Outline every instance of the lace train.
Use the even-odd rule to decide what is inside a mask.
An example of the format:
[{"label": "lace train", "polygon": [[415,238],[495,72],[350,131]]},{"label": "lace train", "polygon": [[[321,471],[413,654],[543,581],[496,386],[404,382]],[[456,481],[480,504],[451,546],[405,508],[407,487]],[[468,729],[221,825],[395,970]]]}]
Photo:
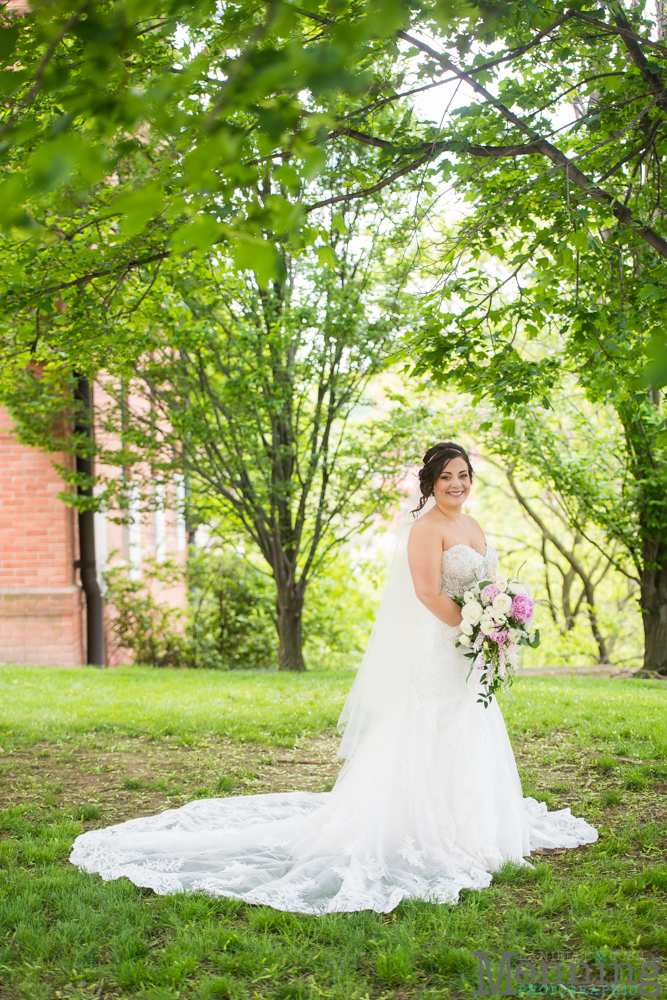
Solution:
[{"label": "lace train", "polygon": [[[461,851],[437,856],[421,850],[407,833],[390,861],[367,849],[363,854],[350,845],[349,853],[294,858],[289,846],[329,803],[333,793],[289,793],[194,801],[181,808],[84,834],[77,839],[70,860],[85,871],[96,872],[106,881],[126,877],[135,885],[150,888],[159,894],[200,890],[215,896],[229,896],[287,911],[313,913],[369,909],[390,913],[403,898],[419,898],[442,903],[456,903],[461,888],[481,889],[489,885],[493,876]],[[548,814],[545,805],[529,798],[523,801],[530,837],[530,850],[540,846],[573,847],[596,839],[595,831],[582,820],[572,816],[569,809]]]}]

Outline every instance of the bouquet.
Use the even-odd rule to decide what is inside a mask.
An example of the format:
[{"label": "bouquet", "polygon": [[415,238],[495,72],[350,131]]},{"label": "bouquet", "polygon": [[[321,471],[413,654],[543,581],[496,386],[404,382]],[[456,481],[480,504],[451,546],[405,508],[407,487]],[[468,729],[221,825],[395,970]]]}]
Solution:
[{"label": "bouquet", "polygon": [[508,691],[518,664],[518,649],[519,645],[540,646],[539,630],[533,626],[534,603],[527,588],[516,579],[482,582],[475,583],[464,594],[462,598],[454,596],[453,600],[461,607],[462,619],[456,644],[469,650],[464,655],[472,660],[471,671],[476,667],[480,670],[481,697],[477,700],[488,707],[495,692],[501,688]]}]

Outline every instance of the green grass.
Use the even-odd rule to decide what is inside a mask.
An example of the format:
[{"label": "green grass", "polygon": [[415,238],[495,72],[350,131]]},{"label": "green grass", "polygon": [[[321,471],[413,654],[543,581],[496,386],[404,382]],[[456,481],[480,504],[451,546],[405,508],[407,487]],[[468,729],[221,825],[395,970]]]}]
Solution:
[{"label": "green grass", "polygon": [[[200,794],[237,794],[264,789],[268,773],[278,772],[282,746],[313,746],[316,735],[334,725],[352,675],[315,673],[296,677],[277,674],[154,671],[133,668],[104,672],[91,669],[57,670],[0,666],[0,772],[5,807],[0,813],[0,1000],[91,1000],[95,997],[159,1000],[230,998],[284,1000],[472,997],[477,987],[476,950],[487,950],[493,965],[505,949],[537,962],[558,951],[570,962],[604,953],[608,980],[611,962],[667,958],[667,817],[663,798],[667,785],[667,683],[583,678],[523,678],[514,686],[514,704],[503,703],[526,791],[558,808],[568,805],[600,827],[599,843],[564,855],[534,857],[534,870],[507,865],[484,893],[465,892],[457,907],[404,902],[390,915],[364,913],[306,917],[199,895],[158,897],[123,880],[109,883],[77,871],[66,862],[73,838],[82,830],[137,813],[148,800],[176,804]],[[90,782],[104,780],[108,761],[120,760],[106,800],[96,799]]]},{"label": "green grass", "polygon": [[155,736],[174,734],[188,741],[213,731],[233,738],[292,743],[298,733],[319,731],[334,726],[353,675],[344,673],[318,671],[299,676],[265,672],[180,671],[127,667],[105,671],[88,668],[58,669],[0,666],[0,734],[8,730],[24,739],[60,738],[82,732],[117,732]]},{"label": "green grass", "polygon": [[[175,735],[188,742],[208,733],[224,734],[236,739],[292,743],[298,734],[319,732],[334,727],[353,676],[349,673],[316,671],[303,675],[262,672],[178,671],[128,667],[101,672],[90,668],[56,669],[0,665],[0,734],[8,732],[24,740],[55,739],[85,732],[113,732],[154,736]],[[620,756],[647,755],[667,761],[667,728],[659,719],[667,701],[667,683],[587,677],[548,677],[521,678],[515,683],[513,704],[504,699],[503,706],[510,732],[543,734],[559,729],[576,730],[582,740],[600,740]],[[605,757],[598,766],[616,767],[615,759]]]}]

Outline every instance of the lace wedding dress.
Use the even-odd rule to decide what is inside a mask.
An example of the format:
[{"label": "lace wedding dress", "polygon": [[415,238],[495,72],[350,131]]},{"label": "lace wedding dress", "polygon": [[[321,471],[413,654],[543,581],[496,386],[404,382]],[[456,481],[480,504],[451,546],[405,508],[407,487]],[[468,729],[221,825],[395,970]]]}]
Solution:
[{"label": "lace wedding dress", "polygon": [[[455,902],[462,888],[481,889],[491,883],[493,873],[508,859],[519,863],[537,847],[574,847],[597,840],[597,831],[567,809],[549,813],[543,803],[524,797],[502,714],[495,700],[487,710],[477,700],[475,677],[467,678],[470,663],[454,645],[456,630],[440,622],[413,596],[403,547],[378,616],[365,659],[342,716],[345,729],[340,753],[348,758],[331,793],[296,792],[198,800],[178,809],[85,833],[76,839],[70,861],[109,880],[124,877],[159,894],[195,889],[289,911],[312,913],[364,910],[389,912],[405,897],[447,903]],[[498,561],[491,546],[483,556],[468,546],[456,545],[443,553],[442,591],[462,594],[474,579],[492,578]]]}]

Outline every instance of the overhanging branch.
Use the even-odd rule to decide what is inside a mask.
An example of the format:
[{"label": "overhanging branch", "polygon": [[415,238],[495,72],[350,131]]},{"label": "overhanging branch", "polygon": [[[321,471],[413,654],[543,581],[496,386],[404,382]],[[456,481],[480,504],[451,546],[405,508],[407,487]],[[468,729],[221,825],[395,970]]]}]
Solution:
[{"label": "overhanging branch", "polygon": [[598,204],[604,205],[621,224],[628,227],[649,245],[663,258],[667,259],[667,241],[651,227],[646,225],[634,216],[631,210],[603,189],[599,187],[586,175],[557,147],[539,135],[500,101],[467,73],[461,70],[446,56],[420,40],[402,33],[398,33],[426,53],[465,82],[487,103],[493,107],[509,122],[530,139],[537,152],[547,157],[559,169],[563,171],[568,179]]}]

